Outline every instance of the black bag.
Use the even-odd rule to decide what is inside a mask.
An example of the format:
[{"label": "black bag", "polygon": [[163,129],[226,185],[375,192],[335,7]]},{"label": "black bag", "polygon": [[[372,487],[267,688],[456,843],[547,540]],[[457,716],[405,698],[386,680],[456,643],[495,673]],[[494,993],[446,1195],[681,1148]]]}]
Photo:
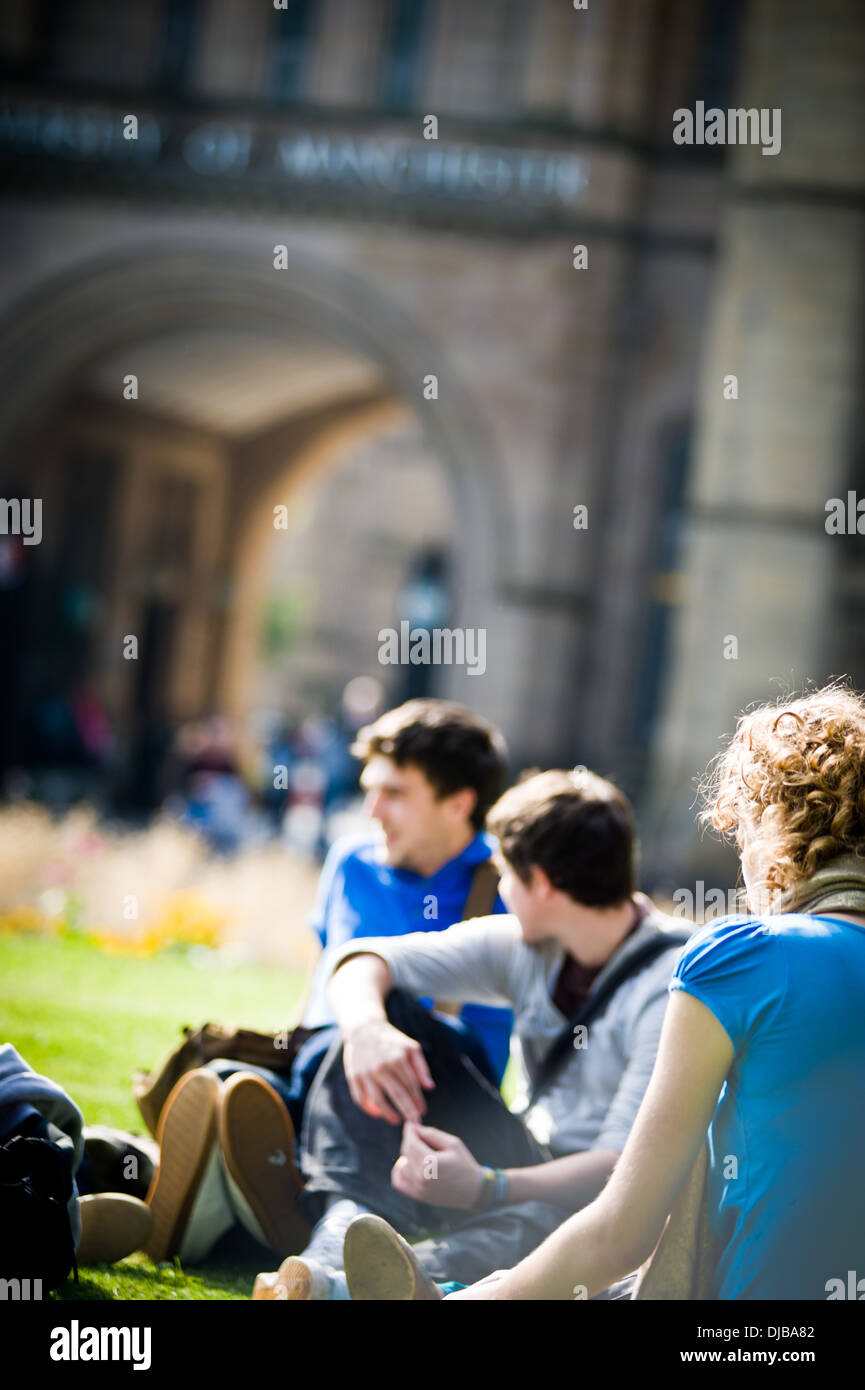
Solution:
[{"label": "black bag", "polygon": [[8,1280],[42,1280],[41,1294],[62,1286],[73,1268],[77,1279],[75,1249],[68,1204],[74,1190],[69,1159],[59,1146],[45,1139],[16,1135],[0,1147],[0,1278]]}]

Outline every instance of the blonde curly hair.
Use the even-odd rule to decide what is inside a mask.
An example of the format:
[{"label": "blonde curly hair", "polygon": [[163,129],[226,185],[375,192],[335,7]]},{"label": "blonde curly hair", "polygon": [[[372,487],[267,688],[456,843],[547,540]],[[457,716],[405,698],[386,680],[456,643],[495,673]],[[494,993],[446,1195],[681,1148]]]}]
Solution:
[{"label": "blonde curly hair", "polygon": [[741,844],[742,829],[757,830],[765,863],[765,887],[773,896],[787,892],[836,856],[852,854],[865,860],[865,698],[852,690],[836,683],[814,692],[750,710],[741,715],[729,745],[715,759],[700,790],[705,804],[699,820]]}]

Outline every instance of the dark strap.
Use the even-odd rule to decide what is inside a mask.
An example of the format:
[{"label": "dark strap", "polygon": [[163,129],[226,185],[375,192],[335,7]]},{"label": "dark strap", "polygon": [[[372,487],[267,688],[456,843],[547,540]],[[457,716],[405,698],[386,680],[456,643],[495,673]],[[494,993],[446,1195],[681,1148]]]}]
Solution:
[{"label": "dark strap", "polygon": [[578,1025],[587,1025],[601,1014],[612,997],[626,981],[674,945],[683,946],[692,933],[682,928],[661,932],[647,941],[637,950],[627,956],[609,974],[601,987],[591,994],[563,1031],[553,1042],[542,1060],[531,1088],[529,1104],[534,1104],[539,1095],[549,1084],[573,1050],[574,1032]]},{"label": "dark strap", "polygon": [[469,892],[464,906],[462,920],[466,921],[476,917],[486,916],[492,914],[498,891],[499,875],[492,860],[485,860],[477,865],[473,874]]},{"label": "dark strap", "polygon": [[[473,918],[490,915],[493,910],[498,892],[499,874],[492,861],[488,859],[478,864],[473,873],[468,896],[464,905],[461,921],[467,921]],[[459,1015],[463,1007],[462,1003],[452,1003],[446,1000],[435,1000],[434,1009],[438,1012],[455,1016]]]}]

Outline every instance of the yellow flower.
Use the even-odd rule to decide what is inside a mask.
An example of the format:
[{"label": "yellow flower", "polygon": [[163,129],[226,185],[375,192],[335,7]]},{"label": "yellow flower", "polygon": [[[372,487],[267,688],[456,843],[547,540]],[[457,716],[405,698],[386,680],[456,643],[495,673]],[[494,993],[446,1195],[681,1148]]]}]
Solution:
[{"label": "yellow flower", "polygon": [[44,934],[51,930],[51,922],[37,908],[31,905],[24,905],[12,909],[0,915],[0,931],[12,933]]}]

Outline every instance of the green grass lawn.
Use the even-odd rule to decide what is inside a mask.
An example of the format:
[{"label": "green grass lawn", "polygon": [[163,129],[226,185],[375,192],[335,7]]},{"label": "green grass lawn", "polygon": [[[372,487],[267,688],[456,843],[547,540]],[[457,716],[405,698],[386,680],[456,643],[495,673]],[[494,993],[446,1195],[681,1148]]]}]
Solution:
[{"label": "green grass lawn", "polygon": [[[0,936],[0,1042],[11,1042],[30,1065],[60,1083],[80,1106],[87,1123],[106,1123],[142,1133],[145,1128],[131,1095],[130,1080],[135,1068],[152,1066],[179,1041],[179,1028],[214,1020],[270,1030],[284,1026],[303,985],[300,977],[286,968],[223,964],[216,953],[168,951],[154,957],[112,956],[78,937]],[[256,1271],[272,1266],[273,1259],[239,1228],[224,1238],[205,1265],[186,1271],[177,1264],[156,1267],[140,1254],[114,1265],[81,1269],[77,1287],[71,1280],[56,1297],[74,1299],[248,1299]]]}]

